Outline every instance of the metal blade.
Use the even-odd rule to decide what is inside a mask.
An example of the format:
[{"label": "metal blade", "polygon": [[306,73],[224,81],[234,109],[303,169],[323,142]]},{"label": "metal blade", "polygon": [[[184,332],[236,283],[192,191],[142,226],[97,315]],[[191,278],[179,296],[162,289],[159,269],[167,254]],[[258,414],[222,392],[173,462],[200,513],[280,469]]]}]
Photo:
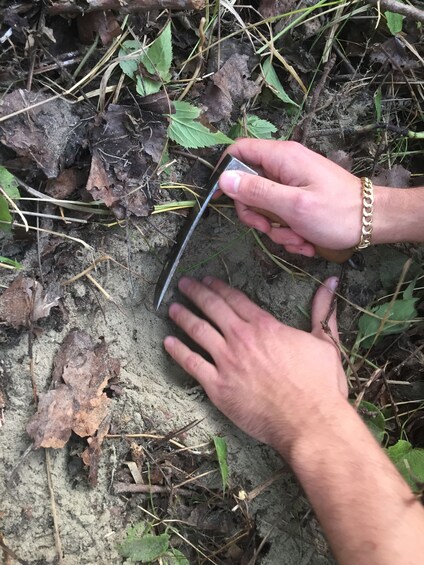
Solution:
[{"label": "metal blade", "polygon": [[230,170],[237,170],[257,175],[255,171],[231,155],[227,155],[222,161],[212,175],[205,189],[205,196],[199,200],[199,204],[192,208],[185,223],[178,234],[176,243],[171,251],[156,285],[154,300],[154,307],[158,309],[165,295],[173,277],[186,247],[199,221],[215,193],[218,189],[218,183],[220,175],[225,171]]}]

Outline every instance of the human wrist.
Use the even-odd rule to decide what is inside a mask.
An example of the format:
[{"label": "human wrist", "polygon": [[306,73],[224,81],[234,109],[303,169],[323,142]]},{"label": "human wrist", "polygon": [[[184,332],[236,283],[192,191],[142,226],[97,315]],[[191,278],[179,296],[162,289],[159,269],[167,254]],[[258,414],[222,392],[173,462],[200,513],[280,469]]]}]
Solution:
[{"label": "human wrist", "polygon": [[374,193],[375,200],[374,205],[374,210],[372,243],[375,244],[405,242],[420,242],[424,241],[424,188],[399,189],[381,186],[374,186]]},{"label": "human wrist", "polygon": [[325,443],[326,438],[333,429],[337,429],[338,425],[348,413],[352,410],[347,400],[343,396],[339,395],[337,397],[325,399],[317,405],[308,410],[303,411],[304,416],[294,425],[292,421],[291,433],[287,434],[287,430],[281,428],[281,433],[278,434],[272,444],[286,462],[290,464],[293,468],[300,464],[304,454],[308,453],[311,447],[309,444],[319,448]]}]

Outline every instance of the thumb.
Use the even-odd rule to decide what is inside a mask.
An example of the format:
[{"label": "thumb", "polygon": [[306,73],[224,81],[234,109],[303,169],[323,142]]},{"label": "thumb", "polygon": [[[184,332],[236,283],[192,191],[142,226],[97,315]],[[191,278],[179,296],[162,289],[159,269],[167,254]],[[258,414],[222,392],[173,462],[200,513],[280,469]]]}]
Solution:
[{"label": "thumb", "polygon": [[[319,338],[332,341],[331,337],[338,342],[339,340],[336,315],[336,306],[334,302],[335,294],[339,281],[338,277],[331,277],[324,282],[317,291],[314,297],[312,305],[312,333]],[[334,308],[328,320],[328,325],[326,329],[323,328],[323,324],[327,321],[331,308]]]},{"label": "thumb", "polygon": [[274,212],[284,218],[278,212],[280,210],[284,211],[284,215],[290,214],[291,204],[293,201],[296,189],[295,188],[277,183],[263,177],[237,171],[226,171],[220,176],[219,183],[219,188],[228,196],[247,205],[268,210]]}]

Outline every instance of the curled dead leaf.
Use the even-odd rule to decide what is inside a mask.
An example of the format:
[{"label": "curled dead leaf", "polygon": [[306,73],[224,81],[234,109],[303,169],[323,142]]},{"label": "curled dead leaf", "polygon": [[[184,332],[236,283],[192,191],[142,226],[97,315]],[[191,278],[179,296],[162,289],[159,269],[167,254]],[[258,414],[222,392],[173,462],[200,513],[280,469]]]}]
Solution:
[{"label": "curled dead leaf", "polygon": [[19,275],[0,297],[0,319],[13,328],[28,327],[34,322],[49,315],[51,308],[57,306],[62,295],[60,287],[56,284],[52,285],[45,291],[40,283],[33,279]]}]

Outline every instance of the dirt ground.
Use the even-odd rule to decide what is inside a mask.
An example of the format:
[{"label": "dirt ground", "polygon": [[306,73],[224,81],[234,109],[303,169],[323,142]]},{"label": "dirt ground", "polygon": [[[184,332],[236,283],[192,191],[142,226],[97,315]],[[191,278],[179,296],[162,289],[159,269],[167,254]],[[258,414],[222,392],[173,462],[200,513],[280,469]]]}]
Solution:
[{"label": "dirt ground", "polygon": [[[265,482],[285,465],[272,450],[248,438],[218,413],[194,383],[165,354],[161,342],[166,333],[175,331],[167,318],[165,305],[156,313],[152,306],[154,283],[160,272],[160,263],[134,231],[131,236],[133,276],[130,282],[127,270],[116,266],[100,267],[96,274],[98,280],[117,303],[111,304],[81,280],[71,285],[64,296],[65,320],[60,312],[54,324],[46,320],[33,346],[34,369],[38,390],[45,390],[50,384],[53,356],[70,328],[86,330],[96,341],[102,336],[109,345],[110,354],[120,359],[122,366],[120,380],[124,393],[112,403],[114,433],[137,433],[153,430],[168,432],[180,428],[197,419],[203,420],[188,433],[187,442],[192,445],[208,441],[213,433],[223,435],[228,442],[231,482],[249,491]],[[120,563],[115,544],[122,539],[127,525],[143,519],[137,495],[130,499],[113,494],[113,478],[127,446],[126,440],[109,440],[104,443],[98,486],[92,490],[81,477],[77,482],[71,471],[69,448],[51,451],[52,476],[65,564]],[[280,271],[268,280],[250,235],[240,236],[244,229],[237,221],[232,225],[213,214],[202,223],[184,261],[185,269],[205,259],[205,247],[209,256],[233,240],[230,249],[192,273],[197,276],[211,273],[246,291],[254,300],[286,322],[307,329],[308,322],[301,310],[308,311],[311,297],[316,285],[311,279],[302,280]],[[267,536],[267,552],[261,563],[308,564],[331,562],[326,546],[301,492],[289,470],[285,469],[284,474],[249,505],[262,538]],[[24,559],[31,563],[56,563],[56,558],[44,450],[29,454],[21,464],[12,486],[2,481],[1,503],[3,531],[9,545]],[[24,428],[34,409],[28,364],[28,336],[26,332],[9,338],[2,346],[2,377],[7,383],[8,403],[1,439],[1,465],[3,477],[7,478],[30,443]],[[374,276],[372,253],[367,258],[368,267],[363,271],[349,270],[346,275],[346,287],[370,287]],[[340,267],[318,260],[295,260],[321,280],[331,274],[338,274]],[[128,252],[124,232],[117,230],[107,241],[103,251],[117,259]],[[65,279],[80,271],[91,260],[90,253],[76,249],[61,275]],[[166,256],[166,239],[151,229],[149,243],[156,246],[160,257]],[[159,217],[154,222],[172,236],[169,222]],[[37,259],[33,248],[24,262],[30,268]],[[176,295],[175,288],[167,296],[167,303]]]},{"label": "dirt ground", "polygon": [[[168,100],[146,99],[135,91],[135,82],[118,69],[116,48],[105,62],[104,57],[123,28],[127,38],[143,37],[152,42],[169,21],[166,11],[128,16],[114,12],[95,20],[53,15],[35,3],[17,2],[11,7],[0,1],[0,90],[0,164],[22,181],[20,194],[37,199],[17,201],[30,224],[30,234],[17,225],[22,218],[15,212],[13,232],[0,232],[0,256],[20,261],[23,274],[47,288],[60,289],[49,314],[29,325],[0,322],[0,553],[4,563],[87,565],[128,563],[118,550],[130,526],[145,521],[156,534],[172,531],[171,545],[187,555],[190,563],[225,565],[321,565],[334,563],[315,517],[293,475],[273,450],[245,436],[215,409],[195,382],[170,360],[162,346],[163,337],[177,331],[168,318],[166,306],[179,297],[175,279],[159,311],[153,308],[154,287],[183,218],[179,212],[156,213],[161,205],[193,196],[158,187],[173,181],[200,188],[211,171],[203,164],[215,165],[223,148],[196,149],[179,146],[168,137]],[[276,69],[292,102],[271,95],[261,78],[259,51],[265,37],[277,36],[292,20],[278,19],[280,12],[294,9],[296,3],[261,1],[236,12],[249,23],[249,31],[208,50],[218,33],[230,35],[241,23],[227,7],[203,45],[205,53],[184,67],[202,34],[202,23],[199,13],[172,13],[173,59],[168,88],[172,101],[190,83],[188,99],[202,109],[204,122],[226,132],[252,115],[270,121],[274,138],[293,138],[324,154],[355,174],[368,174],[376,183],[405,187],[423,184],[422,142],[409,134],[421,130],[423,30],[407,19],[403,23],[403,33],[394,38],[375,10],[354,4],[343,12],[325,11],[286,30],[276,44],[291,68],[277,60]],[[255,302],[289,325],[308,331],[311,298],[319,283],[332,274],[341,276],[339,315],[342,342],[348,350],[355,338],[360,310],[384,295],[381,279],[384,249],[369,249],[342,267],[319,258],[292,257],[263,238],[265,251],[229,208],[213,210],[200,222],[177,274],[215,275],[246,292]],[[120,360],[120,377],[106,388],[111,415],[109,433],[101,447],[97,486],[90,486],[81,457],[82,442],[74,432],[66,446],[59,449],[34,449],[26,428],[36,409],[34,390],[45,394],[52,386],[55,358],[70,330],[85,331],[95,344],[106,343],[108,357]],[[133,484],[135,455],[142,450],[147,458],[162,452],[163,466],[190,480],[191,496],[171,494],[150,473],[147,481],[163,493],[118,494],[117,483]],[[395,347],[384,342],[376,362],[380,367],[401,365],[406,355],[422,345],[418,328]],[[229,486],[224,496],[212,436],[222,436],[228,444]],[[103,216],[65,207],[68,223],[61,220],[63,198],[78,204],[101,200]],[[0,287],[3,296],[19,273],[0,267]],[[333,28],[338,32],[333,61],[321,62]],[[377,381],[369,400],[388,403],[386,392]],[[402,387],[394,400],[417,402],[424,392],[418,388],[407,398]],[[354,394],[362,394],[372,370],[366,366]],[[400,250],[422,263],[422,249],[400,246]],[[167,149],[173,165],[165,175],[157,176]],[[216,61],[230,65],[213,84]],[[282,259],[287,271],[270,259],[272,253]],[[21,102],[37,106],[28,117]],[[144,65],[144,80],[157,77]],[[46,103],[51,94],[71,92]],[[300,84],[312,86],[306,98]],[[258,8],[269,21],[259,22]],[[43,197],[47,194],[59,200],[54,204]],[[186,565],[176,559],[161,563]],[[312,4],[300,2],[303,11]]]}]

